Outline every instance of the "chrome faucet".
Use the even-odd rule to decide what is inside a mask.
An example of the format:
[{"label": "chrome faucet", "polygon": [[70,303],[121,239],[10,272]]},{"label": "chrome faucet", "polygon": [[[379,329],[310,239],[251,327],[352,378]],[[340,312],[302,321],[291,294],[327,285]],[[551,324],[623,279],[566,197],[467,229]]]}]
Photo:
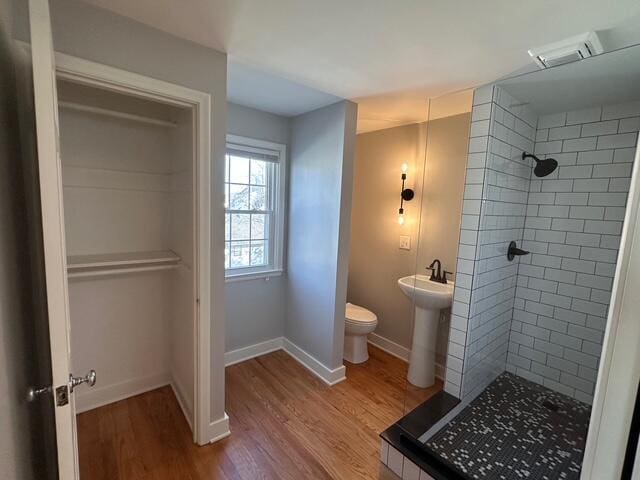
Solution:
[{"label": "chrome faucet", "polygon": [[[435,259],[427,269],[432,271],[431,272],[430,280],[436,282],[440,283],[447,284],[447,274],[451,274],[453,272],[442,271],[441,266],[441,262],[439,259]],[[436,266],[437,263],[437,268]]]}]

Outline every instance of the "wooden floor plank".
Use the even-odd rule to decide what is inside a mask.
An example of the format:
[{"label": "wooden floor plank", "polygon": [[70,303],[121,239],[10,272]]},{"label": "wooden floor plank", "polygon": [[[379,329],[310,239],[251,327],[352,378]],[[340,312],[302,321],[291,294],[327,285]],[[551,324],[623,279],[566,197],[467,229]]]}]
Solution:
[{"label": "wooden floor plank", "polygon": [[171,388],[164,387],[78,415],[78,434],[81,480],[183,480],[324,479],[349,480],[379,478],[379,433],[408,411],[440,390],[440,383],[429,389],[411,389],[407,404],[406,363],[371,346],[369,362],[358,365],[347,364],[347,380],[330,388],[282,350],[228,367],[226,371],[226,410],[230,418],[231,436],[212,445],[201,447],[193,444],[190,430]]}]

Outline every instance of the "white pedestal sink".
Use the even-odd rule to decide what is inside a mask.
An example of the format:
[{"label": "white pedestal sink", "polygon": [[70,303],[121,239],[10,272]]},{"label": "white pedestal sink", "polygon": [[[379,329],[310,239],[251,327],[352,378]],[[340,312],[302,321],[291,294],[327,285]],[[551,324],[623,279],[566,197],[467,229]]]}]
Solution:
[{"label": "white pedestal sink", "polygon": [[436,347],[440,310],[451,306],[453,297],[454,283],[450,282],[444,284],[432,281],[425,275],[416,274],[398,279],[398,284],[401,289],[408,297],[414,301],[415,309],[415,320],[407,381],[416,386],[423,388],[431,386],[435,383],[435,363]]}]

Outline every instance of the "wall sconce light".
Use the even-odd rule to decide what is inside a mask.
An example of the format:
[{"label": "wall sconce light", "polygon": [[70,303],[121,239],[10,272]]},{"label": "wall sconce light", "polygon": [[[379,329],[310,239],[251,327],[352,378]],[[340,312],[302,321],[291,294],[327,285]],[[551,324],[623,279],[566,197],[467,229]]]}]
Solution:
[{"label": "wall sconce light", "polygon": [[411,201],[414,197],[414,191],[411,189],[405,187],[405,182],[407,177],[408,165],[404,162],[401,167],[401,171],[402,173],[401,177],[402,181],[401,194],[401,201],[399,210],[398,221],[399,225],[403,225],[405,221],[404,216],[404,210],[403,206],[405,201]]}]

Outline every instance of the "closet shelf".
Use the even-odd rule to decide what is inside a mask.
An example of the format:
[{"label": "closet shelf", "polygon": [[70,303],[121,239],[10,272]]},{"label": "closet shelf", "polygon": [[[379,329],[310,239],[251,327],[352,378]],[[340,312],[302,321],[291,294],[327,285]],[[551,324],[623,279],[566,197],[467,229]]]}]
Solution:
[{"label": "closet shelf", "polygon": [[74,277],[108,275],[132,272],[136,272],[160,270],[174,268],[180,263],[181,259],[176,253],[170,250],[164,251],[152,251],[81,255],[73,255],[67,257],[67,271],[68,277]]},{"label": "closet shelf", "polygon": [[170,121],[144,116],[117,111],[104,108],[85,105],[67,101],[59,101],[58,106],[72,110],[85,112],[121,118],[144,123],[167,127],[177,127],[177,123]]}]

